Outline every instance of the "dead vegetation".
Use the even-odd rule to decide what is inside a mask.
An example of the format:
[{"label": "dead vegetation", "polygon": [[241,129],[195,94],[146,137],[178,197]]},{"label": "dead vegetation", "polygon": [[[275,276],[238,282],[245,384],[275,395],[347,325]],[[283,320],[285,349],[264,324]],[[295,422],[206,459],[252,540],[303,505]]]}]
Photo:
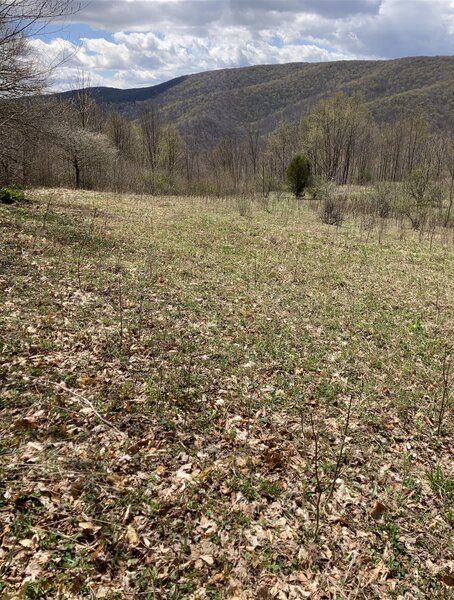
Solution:
[{"label": "dead vegetation", "polygon": [[454,499],[452,364],[454,268],[454,248],[451,231],[440,228],[422,236],[403,223],[387,220],[385,226],[361,227],[361,217],[335,228],[324,224],[304,204],[283,200],[265,207],[236,200],[134,197],[58,190],[31,193],[28,205],[0,206],[1,245],[0,260],[0,377],[1,393],[0,586],[2,598],[298,599],[451,598],[454,579],[453,545]]}]

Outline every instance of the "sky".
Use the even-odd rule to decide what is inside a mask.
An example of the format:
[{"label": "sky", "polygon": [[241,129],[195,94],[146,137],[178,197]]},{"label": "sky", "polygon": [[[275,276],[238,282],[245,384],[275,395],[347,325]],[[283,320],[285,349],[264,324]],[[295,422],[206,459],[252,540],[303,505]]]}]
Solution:
[{"label": "sky", "polygon": [[454,0],[98,0],[87,0],[78,11],[59,22],[55,22],[39,37],[32,40],[33,46],[43,64],[58,65],[52,76],[51,85],[53,89],[70,89],[76,87],[82,76],[91,85],[103,85],[121,88],[150,86],[182,75],[209,70],[270,63],[309,62],[360,59],[385,59],[412,56],[454,55]]}]

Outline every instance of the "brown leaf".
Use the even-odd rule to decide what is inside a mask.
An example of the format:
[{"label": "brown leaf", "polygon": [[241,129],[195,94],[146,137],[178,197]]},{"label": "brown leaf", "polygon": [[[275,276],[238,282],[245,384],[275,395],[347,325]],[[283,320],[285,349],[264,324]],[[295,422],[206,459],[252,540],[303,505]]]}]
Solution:
[{"label": "brown leaf", "polygon": [[29,577],[31,581],[35,581],[41,574],[44,567],[48,562],[50,558],[50,552],[40,552],[36,554],[28,564],[25,570],[25,575]]},{"label": "brown leaf", "polygon": [[98,546],[95,550],[95,551],[91,553],[90,558],[91,561],[95,561],[103,551],[104,550],[104,546],[102,543],[98,545]]},{"label": "brown leaf", "polygon": [[440,581],[441,581],[446,585],[450,587],[454,587],[454,576],[450,575],[443,575],[439,577]]},{"label": "brown leaf", "polygon": [[128,541],[130,545],[134,546],[138,544],[139,540],[138,536],[136,531],[132,525],[128,525],[126,531],[126,538]]},{"label": "brown leaf", "polygon": [[210,585],[224,580],[224,576],[225,576],[224,572],[220,572],[213,575],[213,576],[209,578],[207,583],[210,584]]},{"label": "brown leaf", "polygon": [[276,450],[266,450],[264,454],[264,458],[267,464],[270,469],[281,468],[284,466],[284,456],[279,450],[275,449]]},{"label": "brown leaf", "polygon": [[380,521],[386,512],[386,506],[381,503],[381,502],[377,501],[375,505],[370,514],[372,518],[376,521]]},{"label": "brown leaf", "polygon": [[330,516],[329,520],[334,523],[338,523],[339,524],[348,527],[352,526],[351,525],[350,521],[341,515],[335,515],[331,517]]},{"label": "brown leaf", "polygon": [[261,586],[261,587],[257,589],[257,598],[259,598],[262,600],[269,600],[271,597],[270,591],[269,591],[268,587],[264,586]]},{"label": "brown leaf", "polygon": [[130,454],[134,455],[135,454],[141,449],[147,446],[150,442],[149,438],[144,438],[142,439],[137,441],[137,442],[130,446],[128,450]]},{"label": "brown leaf", "polygon": [[24,418],[20,417],[15,420],[13,424],[14,429],[32,429],[36,427],[36,423],[27,418]]},{"label": "brown leaf", "polygon": [[110,474],[106,476],[106,481],[110,484],[117,489],[122,489],[125,478],[123,476],[115,474]]},{"label": "brown leaf", "polygon": [[90,375],[82,375],[77,381],[80,386],[84,387],[93,385],[97,383],[98,379],[99,378],[88,376]]}]

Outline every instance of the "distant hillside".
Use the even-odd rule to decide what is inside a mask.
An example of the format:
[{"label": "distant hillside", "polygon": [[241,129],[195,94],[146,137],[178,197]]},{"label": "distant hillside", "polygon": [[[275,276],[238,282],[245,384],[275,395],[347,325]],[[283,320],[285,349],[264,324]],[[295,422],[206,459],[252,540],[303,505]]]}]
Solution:
[{"label": "distant hillside", "polygon": [[[202,139],[209,145],[224,137],[235,135],[248,125],[258,125],[262,132],[270,131],[281,117],[294,118],[304,113],[310,105],[325,96],[341,91],[351,94],[360,91],[377,121],[389,121],[402,112],[412,113],[420,109],[426,112],[437,129],[454,128],[454,57],[417,57],[384,61],[343,61],[327,63],[294,63],[279,65],[267,65],[212,71],[181,77],[156,86],[126,90],[110,88],[91,88],[91,93],[99,104],[110,110],[116,110],[135,118],[145,104],[152,102],[160,105],[163,119],[177,124],[181,129]],[[68,92],[64,96],[76,93]]]}]

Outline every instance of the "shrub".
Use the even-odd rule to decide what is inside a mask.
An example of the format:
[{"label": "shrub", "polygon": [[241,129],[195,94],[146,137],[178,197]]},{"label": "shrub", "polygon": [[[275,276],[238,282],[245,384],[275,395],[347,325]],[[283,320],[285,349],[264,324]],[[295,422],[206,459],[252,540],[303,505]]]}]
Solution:
[{"label": "shrub", "polygon": [[0,189],[0,203],[5,204],[12,204],[15,202],[23,200],[25,198],[23,189],[19,186],[12,186],[10,187],[5,187]]},{"label": "shrub", "polygon": [[297,154],[293,158],[290,162],[287,169],[287,177],[290,188],[292,192],[297,198],[302,196],[306,187],[309,185],[311,174],[311,169],[310,164],[307,158]]},{"label": "shrub", "polygon": [[345,200],[336,196],[336,187],[334,183],[330,182],[325,182],[324,184],[320,185],[317,196],[320,200],[319,215],[322,222],[331,225],[341,225],[344,219],[345,213]]},{"label": "shrub", "polygon": [[373,208],[378,216],[383,219],[388,218],[392,215],[393,207],[395,203],[396,191],[396,187],[394,184],[386,182],[381,182],[375,185],[372,197]]},{"label": "shrub", "polygon": [[236,200],[237,208],[240,215],[244,217],[248,217],[248,218],[252,217],[252,201],[248,196],[244,195],[239,195]]},{"label": "shrub", "polygon": [[416,230],[422,230],[432,210],[437,208],[441,208],[442,200],[442,191],[440,183],[431,178],[431,174],[428,168],[424,169],[420,168],[414,170],[409,173],[403,182],[402,189],[402,193],[397,204],[398,211],[410,220],[412,228]]},{"label": "shrub", "polygon": [[311,178],[310,185],[308,191],[313,200],[318,199],[323,192],[324,187],[328,181],[322,176],[318,175]]},{"label": "shrub", "polygon": [[146,192],[155,195],[174,195],[178,193],[178,187],[172,176],[163,171],[146,171],[142,176]]}]

